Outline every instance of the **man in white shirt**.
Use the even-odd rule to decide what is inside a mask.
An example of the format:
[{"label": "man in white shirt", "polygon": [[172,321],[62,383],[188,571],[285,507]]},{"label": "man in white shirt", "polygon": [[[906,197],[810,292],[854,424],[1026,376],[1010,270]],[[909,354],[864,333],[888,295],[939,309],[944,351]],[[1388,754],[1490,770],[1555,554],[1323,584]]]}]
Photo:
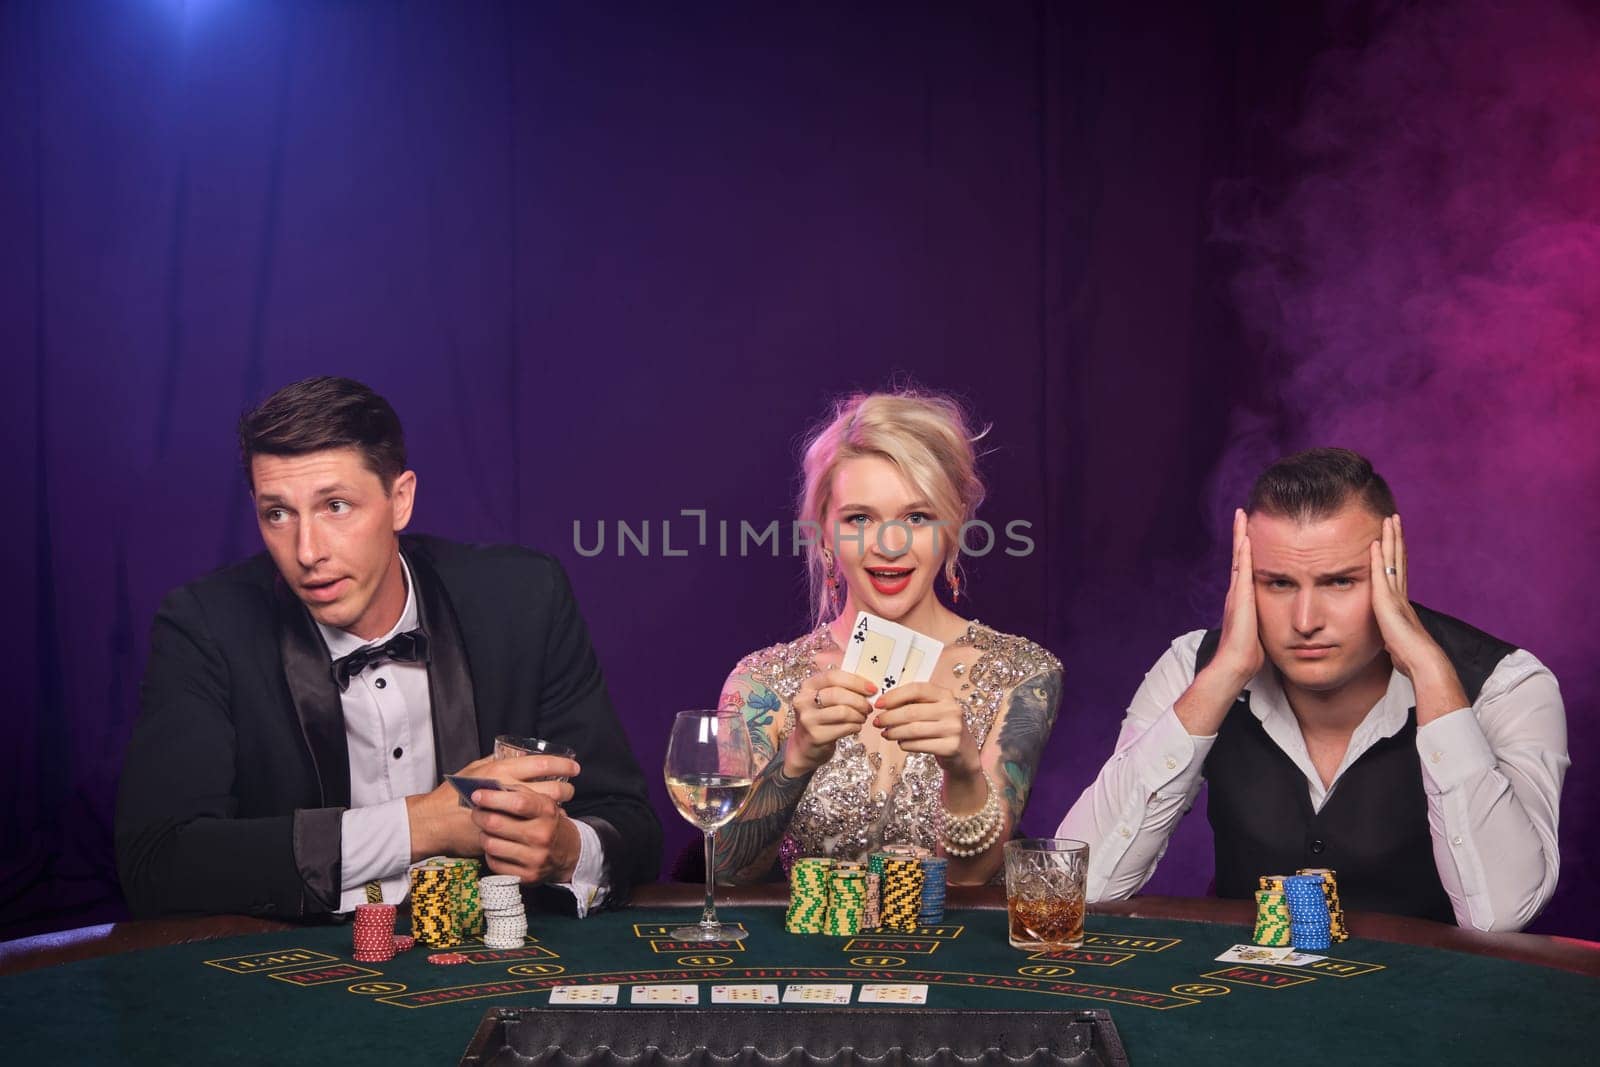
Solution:
[{"label": "man in white shirt", "polygon": [[[156,617],[141,704],[119,791],[116,836],[119,874],[135,912],[244,912],[296,917],[348,911],[365,900],[397,902],[406,895],[408,864],[436,854],[481,857],[491,872],[517,875],[542,905],[578,913],[625,900],[630,885],[656,877],[661,828],[614,710],[569,583],[556,559],[524,548],[462,545],[401,532],[410,522],[418,478],[407,466],[400,422],[388,402],[358,381],[313,377],[280,390],[240,422],[241,449],[266,553],[173,591]],[[538,755],[496,761],[488,757],[498,734],[544,737],[575,750],[577,760]],[[469,810],[442,776],[446,771],[500,779],[516,788],[478,791]]]},{"label": "man in white shirt", "polygon": [[1336,870],[1345,907],[1422,916],[1487,930],[1518,930],[1539,914],[1558,882],[1558,799],[1568,760],[1563,706],[1554,676],[1529,653],[1408,600],[1404,531],[1389,488],[1364,457],[1344,449],[1316,449],[1279,460],[1260,475],[1233,526],[1233,571],[1220,630],[1194,631],[1175,640],[1133,697],[1112,758],[1065,816],[1057,834],[1090,842],[1089,900],[1130,897],[1148,881],[1177,823],[1207,781],[1219,896],[1250,898],[1260,876],[1320,866]]}]

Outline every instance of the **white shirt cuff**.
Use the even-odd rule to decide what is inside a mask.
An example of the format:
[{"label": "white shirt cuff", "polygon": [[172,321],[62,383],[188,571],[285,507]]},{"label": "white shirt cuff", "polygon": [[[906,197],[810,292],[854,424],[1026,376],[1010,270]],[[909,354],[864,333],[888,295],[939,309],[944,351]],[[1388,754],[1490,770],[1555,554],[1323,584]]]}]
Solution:
[{"label": "white shirt cuff", "polygon": [[580,838],[580,853],[571,881],[556,884],[572,893],[575,899],[578,917],[585,917],[589,911],[598,907],[604,900],[607,888],[603,883],[604,871],[604,859],[602,846],[597,832],[583,820],[577,818],[574,823]]},{"label": "white shirt cuff", "polygon": [[1427,791],[1436,795],[1446,793],[1495,767],[1494,753],[1472,709],[1463,708],[1443,715],[1417,730],[1416,740]]},{"label": "white shirt cuff", "polygon": [[404,898],[407,879],[406,870],[410,860],[410,840],[409,821],[405,798],[401,797],[378,804],[345,810],[341,818],[341,899],[338,911],[351,911],[359,904],[367,902],[365,887],[368,882],[376,881],[382,884],[385,902],[397,903]]},{"label": "white shirt cuff", "polygon": [[1189,734],[1173,710],[1169,706],[1127,750],[1128,756],[1132,758],[1140,781],[1147,793],[1187,794],[1200,778],[1206,758],[1216,739],[1216,735],[1198,736]]}]

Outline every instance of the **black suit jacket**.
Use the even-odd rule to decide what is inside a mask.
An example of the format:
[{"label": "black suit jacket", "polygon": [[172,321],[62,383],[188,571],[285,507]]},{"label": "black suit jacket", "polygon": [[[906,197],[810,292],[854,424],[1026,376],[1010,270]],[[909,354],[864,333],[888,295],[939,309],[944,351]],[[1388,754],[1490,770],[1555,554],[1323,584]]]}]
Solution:
[{"label": "black suit jacket", "polygon": [[[128,747],[117,803],[116,846],[119,873],[129,905],[138,914],[184,911],[237,912],[296,917],[331,913],[340,900],[340,820],[349,803],[348,756],[339,693],[330,673],[329,654],[313,622],[265,553],[171,592],[157,614],[141,696],[142,710]],[[554,557],[520,548],[464,546],[432,537],[405,536],[400,543],[414,576],[422,622],[430,637],[429,683],[438,774],[443,775],[491,752],[497,733],[544,737],[573,747],[583,768],[566,811],[595,827],[604,848],[610,904],[624,903],[631,885],[657,877],[661,832],[643,778],[616,717],[567,577]],[[550,906],[572,908],[571,895],[556,889],[542,895]]]}]

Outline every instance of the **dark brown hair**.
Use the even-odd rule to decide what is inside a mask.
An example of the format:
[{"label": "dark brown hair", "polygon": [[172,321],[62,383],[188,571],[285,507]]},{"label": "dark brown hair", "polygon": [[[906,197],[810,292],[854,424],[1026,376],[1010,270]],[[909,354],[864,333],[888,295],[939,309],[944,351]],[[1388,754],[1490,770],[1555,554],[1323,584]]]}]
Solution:
[{"label": "dark brown hair", "polygon": [[407,465],[403,431],[398,416],[386,400],[364,384],[348,378],[321,376],[301,380],[281,389],[241,417],[238,428],[241,461],[253,489],[252,460],[258,454],[290,456],[337,448],[355,448],[360,454],[366,467],[378,475],[386,494]]},{"label": "dark brown hair", "polygon": [[1308,522],[1324,518],[1338,511],[1353,497],[1376,517],[1385,518],[1397,512],[1395,500],[1387,484],[1364,456],[1344,448],[1315,448],[1282,458],[1272,464],[1257,478],[1250,492],[1246,509],[1251,515],[1258,512]]}]

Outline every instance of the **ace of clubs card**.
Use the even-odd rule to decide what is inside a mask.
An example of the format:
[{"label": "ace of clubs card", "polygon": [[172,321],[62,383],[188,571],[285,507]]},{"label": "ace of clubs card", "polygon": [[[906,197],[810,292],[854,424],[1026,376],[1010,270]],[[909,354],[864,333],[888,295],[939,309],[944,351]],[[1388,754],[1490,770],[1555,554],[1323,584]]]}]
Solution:
[{"label": "ace of clubs card", "polygon": [[865,677],[882,692],[892,688],[902,679],[906,660],[911,651],[914,631],[865,612],[860,612],[855,620],[841,662],[841,669]]}]

